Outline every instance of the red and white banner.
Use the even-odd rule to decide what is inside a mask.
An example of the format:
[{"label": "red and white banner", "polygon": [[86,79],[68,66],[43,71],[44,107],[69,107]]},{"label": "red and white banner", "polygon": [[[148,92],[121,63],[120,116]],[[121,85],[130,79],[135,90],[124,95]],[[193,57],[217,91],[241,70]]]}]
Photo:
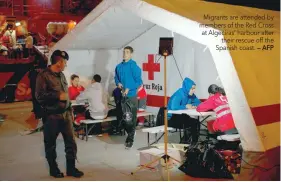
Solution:
[{"label": "red and white banner", "polygon": [[[28,76],[29,72],[24,75],[24,77],[19,81],[21,82],[17,83],[17,87],[15,91],[15,101],[24,101],[32,99],[30,84],[30,81]],[[3,72],[5,73],[0,73],[0,88],[3,89],[9,80],[14,74],[13,72]]]}]

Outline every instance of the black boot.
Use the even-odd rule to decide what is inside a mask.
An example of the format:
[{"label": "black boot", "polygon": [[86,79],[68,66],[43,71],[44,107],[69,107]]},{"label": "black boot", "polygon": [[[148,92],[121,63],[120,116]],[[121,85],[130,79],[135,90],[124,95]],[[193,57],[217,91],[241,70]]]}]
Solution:
[{"label": "black boot", "polygon": [[67,176],[72,176],[78,178],[82,177],[84,174],[83,172],[78,170],[75,166],[75,159],[67,159]]},{"label": "black boot", "polygon": [[56,178],[63,178],[64,176],[63,172],[62,174],[60,170],[61,169],[59,169],[57,164],[55,160],[48,160],[48,162],[50,169],[50,176],[52,176]]}]

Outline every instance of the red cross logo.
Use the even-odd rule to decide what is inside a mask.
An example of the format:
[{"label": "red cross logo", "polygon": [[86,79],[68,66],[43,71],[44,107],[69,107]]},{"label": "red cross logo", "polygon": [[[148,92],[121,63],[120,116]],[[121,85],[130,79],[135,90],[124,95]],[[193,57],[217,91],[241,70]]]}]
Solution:
[{"label": "red cross logo", "polygon": [[154,72],[160,72],[160,63],[155,63],[154,60],[154,56],[153,54],[149,54],[148,57],[148,63],[143,63],[143,71],[147,71],[148,73],[148,79],[150,80],[154,80]]}]

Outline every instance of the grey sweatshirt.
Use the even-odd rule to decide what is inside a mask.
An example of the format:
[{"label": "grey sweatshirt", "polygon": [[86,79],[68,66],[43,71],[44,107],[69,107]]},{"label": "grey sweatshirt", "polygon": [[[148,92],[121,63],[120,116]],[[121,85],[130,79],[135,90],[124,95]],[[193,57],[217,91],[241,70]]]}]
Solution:
[{"label": "grey sweatshirt", "polygon": [[88,102],[89,104],[89,109],[91,117],[95,119],[103,119],[107,117],[108,109],[108,101],[107,96],[101,84],[97,82],[95,83],[93,83],[86,88],[85,91],[81,92],[80,95],[76,98],[76,102],[79,103]]}]

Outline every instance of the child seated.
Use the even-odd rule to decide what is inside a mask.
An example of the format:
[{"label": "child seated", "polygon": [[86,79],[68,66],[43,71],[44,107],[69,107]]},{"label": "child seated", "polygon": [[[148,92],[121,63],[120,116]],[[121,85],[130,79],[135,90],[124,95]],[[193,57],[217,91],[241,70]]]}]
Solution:
[{"label": "child seated", "polygon": [[227,132],[231,130],[235,130],[235,126],[234,122],[228,102],[227,98],[223,89],[214,84],[211,84],[208,89],[209,97],[207,100],[198,105],[197,110],[199,112],[203,112],[211,110],[214,110],[216,114],[216,120],[212,122],[212,121],[207,122],[212,124],[212,126],[208,125],[208,130],[216,132]]},{"label": "child seated", "polygon": [[72,75],[71,76],[71,85],[68,89],[69,95],[70,100],[76,100],[77,97],[80,93],[81,92],[85,90],[85,88],[84,87],[79,85],[79,76],[74,74]]}]

